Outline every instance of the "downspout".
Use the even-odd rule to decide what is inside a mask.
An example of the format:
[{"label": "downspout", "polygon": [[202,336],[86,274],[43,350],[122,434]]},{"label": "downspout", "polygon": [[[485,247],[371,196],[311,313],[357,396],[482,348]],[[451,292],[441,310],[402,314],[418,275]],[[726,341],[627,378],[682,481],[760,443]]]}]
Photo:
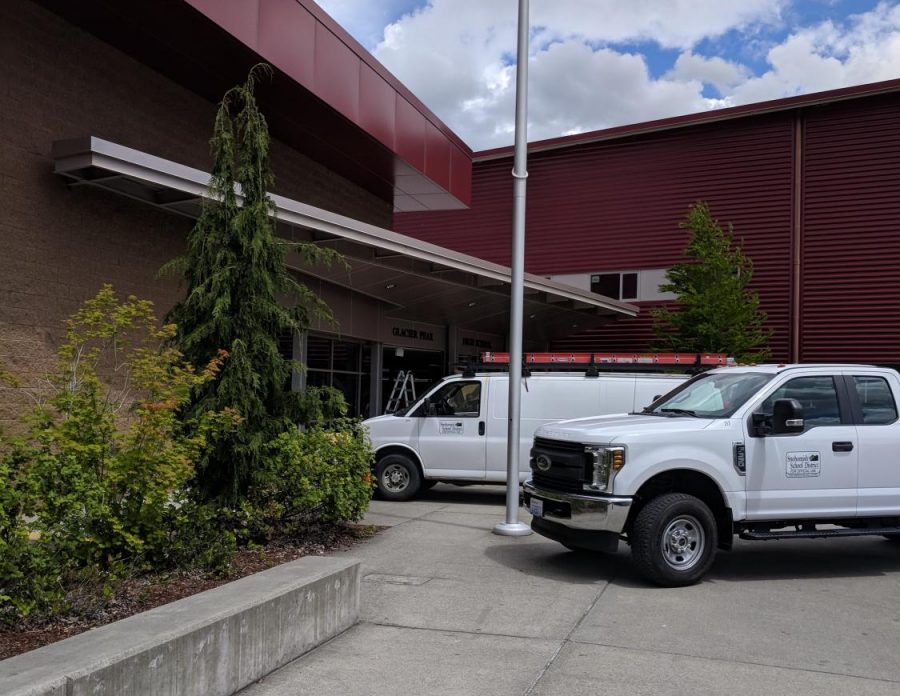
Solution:
[{"label": "downspout", "polygon": [[800,362],[801,314],[801,296],[802,290],[801,277],[803,206],[803,187],[804,127],[803,110],[797,109],[794,114],[793,135],[792,207],[791,216],[791,246],[790,250],[792,267],[790,360],[793,364]]}]

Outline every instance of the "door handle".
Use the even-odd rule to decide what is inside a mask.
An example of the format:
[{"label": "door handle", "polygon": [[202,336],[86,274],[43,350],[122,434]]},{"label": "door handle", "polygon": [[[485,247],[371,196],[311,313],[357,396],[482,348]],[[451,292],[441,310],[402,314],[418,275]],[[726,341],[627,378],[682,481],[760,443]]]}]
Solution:
[{"label": "door handle", "polygon": [[478,428],[478,434],[482,437],[485,433],[485,422],[483,421],[479,421]]},{"label": "door handle", "polygon": [[832,448],[833,452],[849,452],[853,450],[853,442],[847,441],[837,441],[832,443]]}]

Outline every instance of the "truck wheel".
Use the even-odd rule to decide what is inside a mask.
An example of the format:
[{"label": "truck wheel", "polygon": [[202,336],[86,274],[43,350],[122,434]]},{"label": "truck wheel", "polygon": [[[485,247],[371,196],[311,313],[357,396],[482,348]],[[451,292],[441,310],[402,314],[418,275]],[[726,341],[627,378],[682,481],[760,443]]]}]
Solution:
[{"label": "truck wheel", "polygon": [[379,461],[376,467],[376,483],[380,495],[387,500],[402,501],[411,499],[419,492],[421,485],[421,476],[415,463],[408,457],[402,454],[388,454]]},{"label": "truck wheel", "polygon": [[715,518],[707,505],[696,497],[680,493],[663,494],[652,500],[638,513],[631,531],[632,554],[635,563],[642,575],[660,586],[671,587],[690,585],[700,580],[712,564],[717,544],[717,528]]}]

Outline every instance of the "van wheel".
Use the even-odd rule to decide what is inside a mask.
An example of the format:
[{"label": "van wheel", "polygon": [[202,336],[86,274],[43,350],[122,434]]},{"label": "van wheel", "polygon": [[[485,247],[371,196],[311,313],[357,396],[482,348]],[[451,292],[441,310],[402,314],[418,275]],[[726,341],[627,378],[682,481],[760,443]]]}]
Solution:
[{"label": "van wheel", "polygon": [[421,476],[415,463],[407,456],[400,454],[388,454],[379,461],[376,467],[376,480],[378,490],[382,497],[388,500],[402,501],[411,499],[419,492],[421,485]]},{"label": "van wheel", "polygon": [[696,497],[680,493],[663,494],[652,500],[637,514],[631,532],[632,557],[641,574],[656,584],[666,587],[686,586],[698,582],[712,565],[717,545],[717,528],[715,518],[707,505]]}]

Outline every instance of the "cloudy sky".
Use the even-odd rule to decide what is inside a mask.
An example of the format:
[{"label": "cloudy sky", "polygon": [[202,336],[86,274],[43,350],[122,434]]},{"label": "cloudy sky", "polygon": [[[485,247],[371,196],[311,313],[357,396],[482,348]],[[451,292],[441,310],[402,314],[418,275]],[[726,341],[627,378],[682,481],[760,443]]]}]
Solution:
[{"label": "cloudy sky", "polygon": [[[529,141],[683,114],[900,77],[900,0],[531,0],[531,33],[529,75]],[[316,0],[327,11],[475,150],[513,144],[517,0]]]}]

